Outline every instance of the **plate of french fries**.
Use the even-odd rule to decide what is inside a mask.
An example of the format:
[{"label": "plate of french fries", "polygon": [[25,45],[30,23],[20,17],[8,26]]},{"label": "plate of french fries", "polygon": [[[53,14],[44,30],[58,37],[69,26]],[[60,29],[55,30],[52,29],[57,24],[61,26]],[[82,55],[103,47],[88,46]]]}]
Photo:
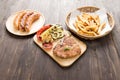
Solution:
[{"label": "plate of french fries", "polygon": [[114,20],[111,14],[106,11],[105,9],[101,9],[96,7],[90,6],[85,6],[87,7],[82,7],[78,8],[75,10],[69,13],[66,18],[66,22],[67,26],[70,30],[71,31],[78,35],[80,37],[86,39],[91,40],[95,39],[100,38],[110,33],[112,30],[114,26]]}]

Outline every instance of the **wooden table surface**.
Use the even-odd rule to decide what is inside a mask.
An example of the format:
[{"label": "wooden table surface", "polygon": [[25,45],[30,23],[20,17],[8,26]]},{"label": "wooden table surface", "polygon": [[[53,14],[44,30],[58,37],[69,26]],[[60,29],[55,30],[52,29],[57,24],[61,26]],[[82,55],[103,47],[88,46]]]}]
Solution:
[{"label": "wooden table surface", "polygon": [[[1,0],[0,3],[0,80],[120,80],[120,26],[120,4],[119,6],[120,1],[118,0],[112,1],[114,0]],[[45,18],[46,19],[45,24],[52,23],[50,24],[54,23],[61,24],[66,28],[65,20],[67,13],[77,8],[78,7],[85,6],[95,6],[106,9],[112,13],[114,17],[115,21],[115,26],[112,32],[108,35],[102,38],[96,40],[90,41],[85,40],[78,38],[83,41],[87,44],[88,47],[87,50],[84,55],[83,55],[71,66],[67,68],[63,68],[61,67],[33,42],[33,35],[25,37],[19,37],[12,34],[7,31],[6,28],[5,23],[8,17],[13,13],[17,11],[27,9],[31,9],[39,11],[44,14]]]}]

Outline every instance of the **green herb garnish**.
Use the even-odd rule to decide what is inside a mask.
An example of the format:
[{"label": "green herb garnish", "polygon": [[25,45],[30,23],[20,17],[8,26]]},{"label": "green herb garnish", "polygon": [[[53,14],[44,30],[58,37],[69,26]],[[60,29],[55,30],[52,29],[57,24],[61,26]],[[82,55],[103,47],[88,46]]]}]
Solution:
[{"label": "green herb garnish", "polygon": [[65,46],[64,51],[66,51],[70,50],[70,47],[66,47]]}]

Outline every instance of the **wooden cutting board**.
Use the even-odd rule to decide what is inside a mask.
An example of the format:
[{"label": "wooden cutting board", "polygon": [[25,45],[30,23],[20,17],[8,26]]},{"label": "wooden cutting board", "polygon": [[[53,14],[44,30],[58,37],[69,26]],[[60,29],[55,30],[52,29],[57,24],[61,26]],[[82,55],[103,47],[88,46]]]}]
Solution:
[{"label": "wooden cutting board", "polygon": [[34,38],[33,38],[35,43],[42,49],[55,61],[61,66],[63,67],[67,67],[71,65],[83,54],[85,53],[83,52],[85,52],[87,48],[86,44],[73,36],[72,37],[76,39],[81,49],[81,53],[78,55],[74,57],[65,59],[61,58],[58,57],[53,54],[53,49],[59,40],[58,40],[54,42],[53,43],[53,48],[50,50],[46,50],[42,47],[42,43],[38,40],[36,35],[35,34]]}]

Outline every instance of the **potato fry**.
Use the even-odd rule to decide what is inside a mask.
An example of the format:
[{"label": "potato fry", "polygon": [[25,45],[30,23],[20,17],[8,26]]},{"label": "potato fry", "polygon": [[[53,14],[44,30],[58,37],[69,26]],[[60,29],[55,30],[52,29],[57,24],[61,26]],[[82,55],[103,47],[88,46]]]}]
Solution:
[{"label": "potato fry", "polygon": [[80,21],[84,24],[82,25],[89,25],[89,23],[86,19],[81,16],[77,16],[78,21]]},{"label": "potato fry", "polygon": [[96,32],[97,32],[98,28],[96,25],[91,25],[93,26],[86,26],[85,30],[86,29],[87,31],[91,31],[89,30]]},{"label": "potato fry", "polygon": [[79,26],[79,30],[80,30],[84,33],[86,33],[83,35],[89,35],[96,36],[97,34],[93,31],[88,31],[83,28]]},{"label": "potato fry", "polygon": [[78,24],[76,23],[72,24],[74,25],[77,31],[79,31]]},{"label": "potato fry", "polygon": [[85,19],[92,18],[90,17],[92,16],[87,13],[83,13],[82,17],[84,17]]},{"label": "potato fry", "polygon": [[94,32],[86,33],[80,30],[77,32],[81,34],[82,35],[91,36],[95,36],[98,35]]},{"label": "potato fry", "polygon": [[97,33],[100,34],[100,33],[103,29],[105,27],[106,23],[102,23],[104,24],[101,24],[99,28]]},{"label": "potato fry", "polygon": [[83,13],[83,14],[77,16],[77,18],[74,24],[73,24],[75,27],[78,33],[82,35],[89,36],[96,36],[100,34],[100,33],[104,28],[106,24],[107,23],[104,23],[100,24],[100,19],[98,15],[91,15],[87,13]]},{"label": "potato fry", "polygon": [[91,20],[90,22],[89,20],[89,25],[91,26],[94,25],[98,25],[93,21],[95,20]]},{"label": "potato fry", "polygon": [[93,18],[93,19],[97,25],[100,25],[100,19],[98,15],[95,15],[91,17]]}]

